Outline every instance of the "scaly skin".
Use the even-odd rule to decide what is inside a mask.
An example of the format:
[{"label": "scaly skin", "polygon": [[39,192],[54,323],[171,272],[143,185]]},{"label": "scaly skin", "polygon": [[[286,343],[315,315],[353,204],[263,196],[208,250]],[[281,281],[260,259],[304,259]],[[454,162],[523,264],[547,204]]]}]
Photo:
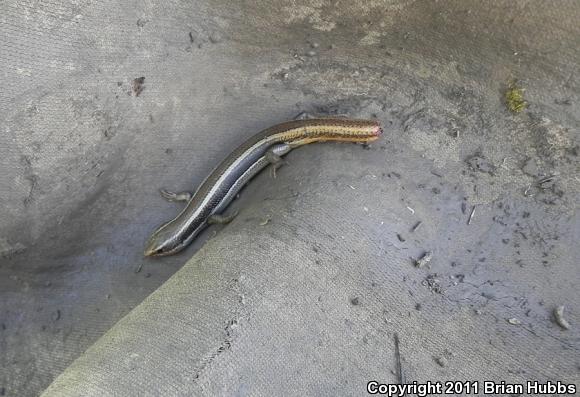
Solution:
[{"label": "scaly skin", "polygon": [[247,182],[262,169],[269,164],[280,165],[283,160],[279,157],[296,147],[315,142],[333,141],[368,142],[378,139],[383,131],[377,121],[340,118],[325,118],[322,119],[296,120],[276,125],[260,132],[249,139],[236,149],[225,159],[218,166],[206,179],[192,197],[185,208],[177,217],[158,228],[151,237],[144,252],[145,256],[163,256],[175,254],[183,249],[205,228],[212,217],[223,210]]}]

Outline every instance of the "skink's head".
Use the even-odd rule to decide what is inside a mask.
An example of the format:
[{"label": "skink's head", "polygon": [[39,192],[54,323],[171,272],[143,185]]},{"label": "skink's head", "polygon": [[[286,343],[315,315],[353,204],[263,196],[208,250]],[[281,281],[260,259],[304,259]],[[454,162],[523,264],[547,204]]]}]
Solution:
[{"label": "skink's head", "polygon": [[183,243],[178,237],[178,234],[174,231],[173,222],[168,222],[156,230],[149,239],[144,252],[144,255],[148,257],[157,257],[171,255],[176,253],[183,249],[185,245]]},{"label": "skink's head", "polygon": [[190,244],[193,239],[208,225],[205,217],[186,217],[184,220],[183,213],[177,217],[158,228],[152,235],[147,243],[144,255],[150,257],[158,257],[176,254]]}]

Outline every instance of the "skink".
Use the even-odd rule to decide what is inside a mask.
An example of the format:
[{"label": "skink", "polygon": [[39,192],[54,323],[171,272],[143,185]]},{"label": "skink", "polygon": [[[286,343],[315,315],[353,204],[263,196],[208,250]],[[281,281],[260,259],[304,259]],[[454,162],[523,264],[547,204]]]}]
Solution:
[{"label": "skink", "polygon": [[275,125],[260,132],[246,141],[221,162],[199,187],[193,195],[186,193],[178,194],[162,191],[163,196],[172,201],[188,201],[187,205],[182,212],[172,220],[159,227],[150,238],[144,252],[145,256],[157,257],[171,255],[183,250],[210,223],[226,223],[233,218],[219,215],[228,205],[247,182],[269,164],[273,164],[273,172],[283,163],[282,156],[299,146],[315,142],[332,141],[369,142],[378,138],[383,133],[378,121],[338,118],[325,118],[323,119],[297,120]]}]

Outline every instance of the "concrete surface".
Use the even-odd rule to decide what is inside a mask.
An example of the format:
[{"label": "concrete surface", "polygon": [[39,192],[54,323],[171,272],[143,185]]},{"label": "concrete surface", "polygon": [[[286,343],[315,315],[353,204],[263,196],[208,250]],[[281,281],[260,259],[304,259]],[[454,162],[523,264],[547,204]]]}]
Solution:
[{"label": "concrete surface", "polygon": [[[301,2],[149,1],[56,2],[8,0],[0,5],[0,74],[3,88],[0,92],[0,220],[0,396],[37,395],[90,346],[110,329],[51,389],[54,394],[85,390],[82,374],[95,373],[89,391],[126,394],[138,379],[141,393],[272,394],[296,386],[297,393],[356,394],[368,378],[394,382],[393,334],[398,332],[406,380],[487,378],[510,381],[525,379],[579,381],[579,255],[580,223],[577,212],[580,184],[578,155],[580,30],[580,6],[571,0],[553,8],[543,2],[419,2],[413,1]],[[387,134],[367,151],[358,145],[320,144],[294,151],[275,181],[261,174],[235,204],[241,216],[228,227],[211,229],[183,254],[161,260],[143,260],[142,247],[152,230],[179,210],[159,198],[157,188],[192,189],[233,147],[258,130],[303,112],[380,118]],[[519,115],[508,112],[502,97],[513,78],[523,88],[529,107]],[[115,327],[110,328],[178,270],[215,231],[219,232],[178,274]],[[564,330],[554,323],[552,310],[563,304],[572,329]],[[412,262],[428,250],[434,255],[427,267],[417,269]],[[131,81],[144,76],[144,89],[137,96]],[[240,321],[235,332],[227,327],[232,318]],[[225,340],[230,348],[213,358]],[[151,361],[130,358],[136,352]]]}]

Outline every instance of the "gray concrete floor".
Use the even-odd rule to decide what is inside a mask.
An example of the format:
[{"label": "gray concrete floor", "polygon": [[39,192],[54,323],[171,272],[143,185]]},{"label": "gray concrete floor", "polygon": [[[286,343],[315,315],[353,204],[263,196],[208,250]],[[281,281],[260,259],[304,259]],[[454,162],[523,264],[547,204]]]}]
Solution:
[{"label": "gray concrete floor", "polygon": [[[0,220],[0,395],[36,395],[116,322],[164,282],[200,247],[212,230],[181,255],[158,261],[142,259],[142,247],[151,231],[178,211],[160,199],[157,188],[191,189],[244,138],[269,125],[291,118],[301,111],[378,118],[385,125],[385,137],[371,147],[370,161],[381,193],[390,191],[380,211],[389,211],[389,231],[379,231],[386,241],[412,258],[429,249],[435,253],[430,268],[417,270],[412,264],[396,273],[414,280],[432,297],[418,306],[437,305],[444,312],[459,304],[478,315],[496,316],[498,322],[515,318],[530,332],[539,334],[538,343],[554,343],[554,361],[563,353],[570,363],[565,378],[578,381],[580,297],[577,292],[580,225],[577,209],[580,186],[578,154],[580,30],[580,5],[563,1],[556,10],[543,2],[495,2],[492,7],[478,2],[355,1],[271,2],[250,1],[238,3],[209,1],[47,3],[35,1],[8,1],[0,5],[1,59],[0,134]],[[318,144],[291,155],[289,161],[340,171],[341,157],[360,148]],[[515,115],[507,110],[503,95],[513,79],[524,89],[527,109]],[[573,329],[565,331],[553,322],[552,311],[563,304]],[[261,177],[247,197],[261,201],[260,188],[270,183]],[[145,76],[143,92],[136,96],[131,81]],[[366,177],[363,171],[345,166],[343,175]],[[306,182],[287,189],[298,194],[309,189]],[[410,231],[420,220],[422,228]]]}]

